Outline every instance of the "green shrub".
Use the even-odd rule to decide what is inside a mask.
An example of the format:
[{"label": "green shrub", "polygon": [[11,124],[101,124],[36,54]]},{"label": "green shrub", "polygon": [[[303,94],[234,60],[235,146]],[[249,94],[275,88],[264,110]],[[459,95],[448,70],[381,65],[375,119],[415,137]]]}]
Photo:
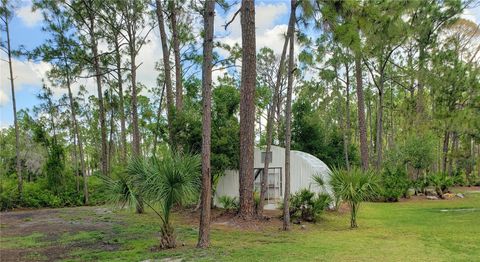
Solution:
[{"label": "green shrub", "polygon": [[431,185],[435,187],[435,190],[438,195],[442,198],[443,198],[443,194],[448,191],[449,187],[453,186],[455,180],[446,173],[441,172],[433,175],[429,176],[429,181]]},{"label": "green shrub", "polygon": [[397,202],[400,197],[404,196],[409,186],[409,182],[407,174],[403,170],[399,169],[392,171],[387,168],[382,174],[382,195],[386,202]]},{"label": "green shrub", "polygon": [[416,180],[411,180],[410,182],[410,186],[415,189],[415,194],[420,193],[424,193],[426,188],[427,187],[428,187],[430,183],[428,180],[423,179],[420,179]]},{"label": "green shrub", "polygon": [[258,206],[260,205],[260,193],[258,192],[254,192],[254,194],[253,198],[254,202],[255,210],[258,210]]},{"label": "green shrub", "polygon": [[452,181],[453,185],[460,186],[466,186],[470,183],[469,182],[464,172],[460,171],[457,171],[452,173]]},{"label": "green shrub", "polygon": [[103,179],[101,179],[99,175],[93,175],[89,177],[88,178],[88,185],[89,197],[89,201],[91,205],[97,205],[104,204],[107,202],[108,198],[107,188],[106,187]]},{"label": "green shrub", "polygon": [[229,212],[230,211],[234,211],[238,210],[239,206],[239,203],[237,198],[236,197],[226,196],[220,196],[218,199],[219,202],[223,209],[224,209]]},{"label": "green shrub", "polygon": [[25,183],[24,182],[23,193],[22,197],[19,206],[26,207],[32,207],[36,208],[43,207],[62,207],[62,199],[54,194],[50,191],[46,190],[43,183],[36,183],[29,182]]},{"label": "green shrub", "polygon": [[23,191],[22,198],[19,198],[16,179],[12,178],[5,178],[0,185],[0,209],[5,210],[20,207],[34,208],[49,207],[55,208],[69,206],[77,206],[82,205],[82,194],[77,192],[75,182],[73,177],[66,177],[64,180],[63,190],[56,193],[52,192],[46,178],[41,178],[34,182],[23,182]]},{"label": "green shrub", "polygon": [[15,207],[16,207],[18,196],[17,189],[17,185],[15,181],[16,180],[10,179],[2,178],[2,182],[0,184],[0,211],[11,209]]},{"label": "green shrub", "polygon": [[290,207],[289,211],[292,218],[295,218],[310,222],[316,222],[323,211],[327,209],[332,201],[329,195],[321,193],[317,195],[313,192],[307,189],[303,189],[291,196],[290,201]]}]

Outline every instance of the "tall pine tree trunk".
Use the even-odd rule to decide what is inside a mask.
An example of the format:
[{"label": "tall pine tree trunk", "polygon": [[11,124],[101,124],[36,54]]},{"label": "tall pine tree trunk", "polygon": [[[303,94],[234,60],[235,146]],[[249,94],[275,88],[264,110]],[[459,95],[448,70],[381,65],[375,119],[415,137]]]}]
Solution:
[{"label": "tall pine tree trunk", "polygon": [[350,139],[350,125],[351,127],[350,118],[350,84],[349,67],[348,63],[345,63],[346,85],[346,102],[345,107],[346,105],[345,115],[346,123],[345,121],[344,140],[344,147],[345,161],[347,170],[351,169],[350,168],[349,157],[349,152],[348,154],[349,149]]},{"label": "tall pine tree trunk", "polygon": [[425,48],[426,50],[425,44],[423,44],[420,40],[419,47],[419,51],[418,64],[419,62],[417,73],[418,71],[417,80],[418,84],[417,86],[418,90],[416,104],[416,112],[417,114],[416,119],[417,123],[420,123],[420,121],[423,121],[423,117],[425,109],[424,102],[425,104],[424,97],[425,99],[424,88],[424,76],[425,68],[426,52]]},{"label": "tall pine tree trunk", "polygon": [[201,211],[199,231],[199,237],[197,247],[202,248],[208,247],[210,242],[209,236],[210,230],[211,204],[212,199],[211,178],[211,98],[212,84],[213,52],[213,44],[215,5],[215,0],[206,0],[204,14],[204,38],[203,51],[202,86],[203,112],[202,119],[202,182],[201,205]]},{"label": "tall pine tree trunk", "polygon": [[8,12],[6,10],[4,16],[5,22],[5,27],[7,38],[7,51],[9,67],[10,82],[11,86],[12,100],[14,118],[15,134],[15,141],[16,163],[16,169],[18,182],[17,186],[20,198],[22,197],[23,189],[22,171],[21,166],[19,142],[19,130],[17,118],[16,102],[15,95],[14,79],[13,75],[12,60],[12,56],[10,43],[9,20]]},{"label": "tall pine tree trunk", "polygon": [[172,149],[174,145],[173,122],[174,112],[172,84],[171,75],[171,71],[169,57],[168,41],[165,29],[165,22],[161,0],[156,0],[156,13],[159,24],[160,35],[161,39],[162,50],[165,82],[166,86],[166,90],[167,114],[168,130],[169,138],[169,143]]},{"label": "tall pine tree trunk", "polygon": [[254,176],[253,172],[254,162],[254,134],[255,112],[255,97],[256,75],[256,47],[255,24],[255,5],[254,0],[242,0],[241,13],[242,41],[242,59],[240,101],[240,154],[239,177],[239,186],[240,206],[239,215],[244,219],[250,220],[254,214],[254,202],[253,198]]},{"label": "tall pine tree trunk", "polygon": [[130,61],[131,79],[132,91],[131,106],[132,114],[131,112],[132,117],[133,139],[133,145],[132,147],[134,156],[140,156],[140,133],[138,125],[138,117],[137,100],[137,96],[138,90],[137,92],[136,77],[136,60],[135,47],[132,42],[130,49]]},{"label": "tall pine tree trunk", "polygon": [[89,10],[89,25],[90,43],[93,55],[93,66],[94,68],[97,87],[98,98],[99,110],[99,117],[101,133],[101,170],[103,175],[107,175],[108,167],[108,159],[107,144],[106,129],[105,110],[104,106],[102,86],[102,74],[100,66],[100,61],[98,51],[98,45],[95,33],[95,19],[94,15],[93,10]]},{"label": "tall pine tree trunk", "polygon": [[282,51],[275,85],[274,90],[271,107],[269,108],[268,113],[266,129],[267,134],[265,155],[263,173],[261,177],[261,186],[260,201],[258,206],[257,215],[262,218],[263,214],[263,209],[265,205],[265,198],[267,198],[268,190],[267,186],[268,180],[268,176],[269,164],[271,159],[267,159],[268,154],[271,150],[272,141],[273,135],[274,117],[278,102],[281,82],[284,71],[284,64],[289,38],[291,28],[289,26],[285,39]]},{"label": "tall pine tree trunk", "polygon": [[70,133],[72,138],[73,144],[73,153],[74,169],[75,167],[74,174],[75,178],[76,192],[78,193],[80,192],[80,188],[78,179],[79,175],[78,169],[78,162],[77,147],[77,143],[76,136],[75,132],[73,128],[70,128]]},{"label": "tall pine tree trunk", "polygon": [[180,51],[180,43],[178,30],[177,25],[178,12],[177,5],[177,0],[170,0],[170,6],[171,10],[170,17],[170,21],[172,32],[172,40],[173,48],[175,63],[175,91],[176,109],[177,113],[181,112],[183,108],[183,94],[182,77],[182,73]]},{"label": "tall pine tree trunk", "polygon": [[[83,180],[83,184],[84,204],[86,205],[89,203],[88,184],[84,157],[83,146],[83,139],[79,128],[78,123],[76,116],[76,109],[71,88],[71,83],[69,74],[67,65],[67,74],[66,79],[68,91],[68,95],[70,104],[71,116],[75,133],[78,143],[79,151],[79,155],[80,161]],[[66,60],[66,57],[63,58]]]},{"label": "tall pine tree trunk", "polygon": [[383,146],[382,148],[383,122],[383,115],[384,93],[384,81],[383,72],[380,72],[380,76],[378,92],[378,100],[377,117],[376,138],[376,143],[377,157],[376,166],[378,171],[381,167],[382,163],[382,154]]},{"label": "tall pine tree trunk", "polygon": [[362,167],[363,170],[367,170],[369,165],[368,157],[368,149],[367,134],[365,118],[365,104],[364,100],[362,72],[361,55],[358,51],[355,55],[355,69],[356,79],[357,85],[356,83],[357,98],[358,114],[358,118],[360,138],[360,151]]},{"label": "tall pine tree trunk", "polygon": [[122,154],[121,158],[123,163],[126,163],[127,159],[127,144],[126,133],[125,112],[124,103],[123,88],[123,84],[121,64],[120,44],[119,43],[118,34],[115,38],[115,50],[116,64],[117,70],[116,68],[117,78],[118,91],[119,101],[119,106],[120,128],[120,132],[122,149]]},{"label": "tall pine tree trunk", "polygon": [[445,131],[444,137],[443,148],[442,152],[443,152],[442,170],[444,173],[447,171],[448,155],[449,147],[450,133],[449,131]]},{"label": "tall pine tree trunk", "polygon": [[160,125],[162,110],[163,99],[164,95],[165,87],[165,82],[162,87],[161,93],[160,95],[159,106],[157,112],[156,126],[155,129],[153,143],[153,148],[152,150],[154,156],[156,153],[158,141],[157,142],[160,131]]},{"label": "tall pine tree trunk", "polygon": [[289,49],[288,72],[287,95],[286,99],[285,112],[286,119],[285,124],[285,187],[283,207],[283,230],[289,230],[290,224],[289,199],[290,197],[290,159],[291,137],[291,115],[292,111],[291,107],[292,101],[293,84],[294,72],[294,42],[295,38],[294,36],[296,17],[295,13],[296,9],[296,0],[291,0],[291,10],[289,26],[289,33],[290,31],[289,40]]}]

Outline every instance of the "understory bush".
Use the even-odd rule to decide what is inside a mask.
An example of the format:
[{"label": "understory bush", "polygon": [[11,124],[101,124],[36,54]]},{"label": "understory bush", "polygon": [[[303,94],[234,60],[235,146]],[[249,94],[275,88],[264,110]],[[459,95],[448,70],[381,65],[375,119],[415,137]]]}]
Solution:
[{"label": "understory bush", "polygon": [[322,212],[327,209],[332,201],[331,197],[327,194],[321,193],[317,194],[307,189],[302,189],[296,193],[291,196],[290,201],[290,207],[289,211],[292,218],[300,219],[304,221],[312,222],[316,222],[319,218]]},{"label": "understory bush", "polygon": [[382,174],[382,187],[381,194],[385,201],[390,202],[398,202],[399,198],[405,195],[408,189],[409,185],[409,181],[406,172],[400,169],[397,169],[393,171],[387,168]]},{"label": "understory bush", "polygon": [[446,173],[440,172],[429,176],[429,183],[434,187],[436,192],[439,197],[443,198],[443,194],[447,192],[450,187],[454,185],[454,179]]},{"label": "understory bush", "polygon": [[14,208],[16,204],[17,195],[16,188],[16,181],[11,179],[4,179],[2,176],[2,180],[0,184],[0,211],[2,211]]},{"label": "understory bush", "polygon": [[238,210],[239,206],[238,198],[229,196],[224,195],[226,196],[220,196],[218,200],[223,209],[225,209],[227,212],[234,211]]},{"label": "understory bush", "polygon": [[[52,190],[49,183],[46,178],[41,178],[31,182],[24,181],[23,186],[23,193],[21,198],[18,192],[17,181],[15,177],[3,177],[0,186],[0,210],[2,211],[20,207],[27,208],[34,208],[49,207],[53,208],[79,206],[83,205],[83,201],[82,178],[79,177],[80,189],[77,193],[75,177],[70,176],[63,177],[63,185]],[[105,203],[105,188],[101,179],[95,176],[92,176],[88,178],[88,183],[90,198],[90,204],[95,205]]]}]

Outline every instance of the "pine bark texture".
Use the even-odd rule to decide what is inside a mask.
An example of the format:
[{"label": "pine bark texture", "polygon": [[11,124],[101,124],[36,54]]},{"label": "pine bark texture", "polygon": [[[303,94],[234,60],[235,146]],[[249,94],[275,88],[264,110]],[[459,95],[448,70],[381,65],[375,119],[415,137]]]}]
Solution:
[{"label": "pine bark texture", "polygon": [[115,51],[116,63],[117,71],[116,69],[117,77],[118,92],[119,100],[119,106],[120,128],[120,132],[122,148],[122,155],[121,157],[124,164],[127,160],[127,147],[126,130],[125,111],[124,107],[123,84],[121,64],[122,60],[121,61],[120,47],[118,35],[115,38]]},{"label": "pine bark texture", "polygon": [[177,24],[178,14],[177,0],[171,0],[171,9],[170,20],[172,32],[172,40],[174,56],[175,64],[175,94],[176,108],[177,112],[181,112],[183,108],[183,96],[182,73],[181,61],[180,46],[180,42],[178,28]]},{"label": "pine bark texture", "polygon": [[213,44],[215,5],[215,0],[208,0],[205,2],[204,19],[204,29],[205,35],[203,47],[203,56],[204,56],[202,72],[202,96],[203,100],[202,131],[202,182],[201,205],[201,210],[199,232],[199,237],[197,247],[202,248],[208,247],[210,243],[209,235],[210,231],[211,205],[212,194],[211,185],[211,98],[212,84],[213,52]]},{"label": "pine bark texture", "polygon": [[173,99],[172,82],[171,75],[170,58],[168,46],[168,41],[165,29],[165,22],[161,0],[156,0],[156,13],[159,24],[160,35],[162,48],[163,61],[165,82],[166,86],[166,90],[167,114],[167,118],[169,138],[169,143],[172,147],[174,142],[173,125],[174,111]]},{"label": "pine bark texture", "polygon": [[247,220],[251,219],[254,214],[254,201],[253,197],[254,179],[253,169],[254,165],[254,133],[255,111],[256,62],[256,48],[255,25],[255,5],[254,0],[242,0],[241,13],[242,41],[242,51],[241,87],[240,94],[240,154],[239,177],[239,189],[240,203],[239,216]]},{"label": "pine bark texture", "polygon": [[293,82],[294,74],[294,44],[295,38],[294,36],[296,17],[295,13],[296,9],[296,0],[291,0],[291,12],[289,25],[290,33],[289,37],[290,41],[289,50],[288,73],[287,92],[285,111],[286,118],[285,123],[285,191],[284,195],[283,216],[283,230],[289,230],[290,226],[289,197],[290,199],[290,160],[291,138],[291,120],[292,110],[291,106],[292,102]]},{"label": "pine bark texture", "polygon": [[367,135],[365,117],[365,105],[363,91],[362,67],[361,62],[361,56],[358,54],[356,54],[355,59],[355,65],[356,83],[357,98],[358,114],[358,118],[360,138],[360,148],[362,168],[363,170],[367,170],[369,165],[368,157],[368,150]]},{"label": "pine bark texture", "polygon": [[108,159],[106,129],[105,110],[104,106],[102,86],[102,74],[100,64],[98,49],[98,45],[95,32],[95,18],[93,10],[89,10],[89,26],[90,42],[91,48],[93,55],[93,66],[94,68],[97,87],[98,98],[99,112],[99,117],[101,133],[101,154],[100,158],[101,164],[101,170],[103,175],[107,175],[108,167]]},{"label": "pine bark texture", "polygon": [[350,139],[350,130],[351,126],[350,119],[350,81],[349,64],[345,63],[346,85],[346,102],[345,106],[346,106],[345,116],[346,122],[345,121],[344,142],[344,147],[345,161],[347,170],[351,169],[350,168],[349,157],[349,152],[348,154],[349,149]]}]

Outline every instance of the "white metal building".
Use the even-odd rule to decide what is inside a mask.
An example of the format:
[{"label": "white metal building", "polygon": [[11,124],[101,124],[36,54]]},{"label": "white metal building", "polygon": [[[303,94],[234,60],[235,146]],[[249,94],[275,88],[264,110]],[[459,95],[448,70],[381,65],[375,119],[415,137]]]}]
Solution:
[{"label": "white metal building", "polygon": [[[291,194],[295,193],[302,189],[308,188],[312,191],[319,192],[323,190],[330,194],[333,192],[328,184],[330,170],[327,165],[313,155],[304,152],[291,150],[291,171],[290,190]],[[270,161],[268,179],[268,192],[267,196],[268,204],[266,208],[272,208],[282,201],[285,187],[284,183],[285,179],[284,175],[285,165],[285,149],[277,146],[272,146],[269,156]],[[225,195],[238,198],[239,194],[239,174],[238,170],[227,170],[224,176],[220,178],[216,189],[215,202],[218,203],[218,197]],[[254,159],[255,191],[260,192],[260,183],[264,165],[265,154],[264,149],[255,148],[254,153]],[[312,176],[317,174],[321,175],[326,184],[324,189],[320,188],[313,183]]]}]

